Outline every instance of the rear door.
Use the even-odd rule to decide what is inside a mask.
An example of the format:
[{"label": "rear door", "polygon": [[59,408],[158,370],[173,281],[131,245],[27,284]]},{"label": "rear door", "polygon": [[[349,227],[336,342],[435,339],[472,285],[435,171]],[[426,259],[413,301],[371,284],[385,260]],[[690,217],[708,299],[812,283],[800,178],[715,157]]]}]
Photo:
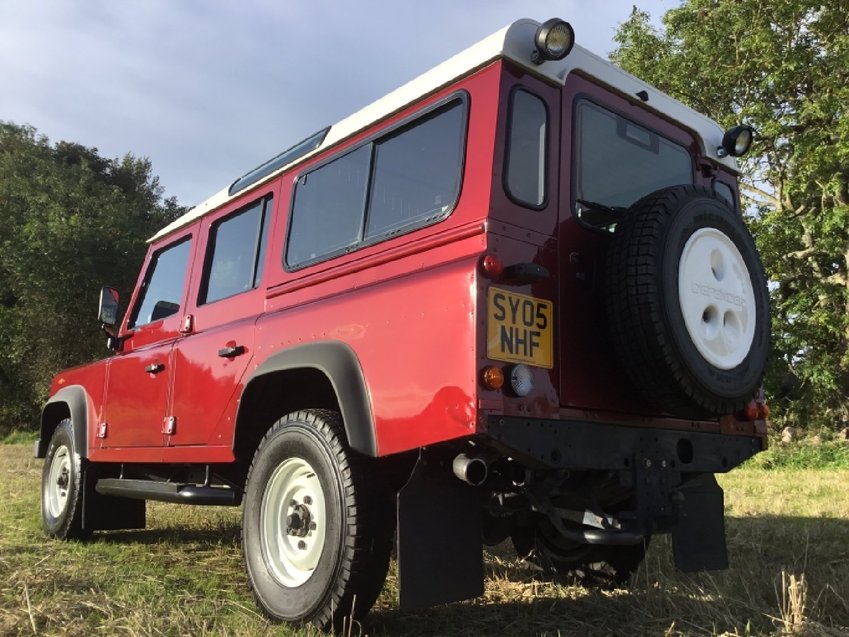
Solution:
[{"label": "rear door", "polygon": [[172,417],[172,427],[166,441],[167,445],[229,445],[232,441],[235,410],[245,372],[254,355],[254,330],[257,317],[264,309],[265,295],[261,287],[269,228],[272,221],[272,193],[267,189],[264,193],[251,199],[248,203],[238,203],[215,216],[204,220],[200,233],[206,237],[203,260],[191,287],[187,322],[192,329],[176,343],[174,350]]},{"label": "rear door", "polygon": [[562,96],[562,121],[560,181],[562,194],[559,207],[561,255],[559,277],[562,321],[559,357],[561,361],[560,394],[562,407],[638,413],[650,411],[625,378],[610,343],[604,297],[604,264],[607,247],[619,217],[640,198],[663,187],[694,182],[697,145],[693,136],[647,109],[638,98],[628,99],[573,73],[567,79]]}]

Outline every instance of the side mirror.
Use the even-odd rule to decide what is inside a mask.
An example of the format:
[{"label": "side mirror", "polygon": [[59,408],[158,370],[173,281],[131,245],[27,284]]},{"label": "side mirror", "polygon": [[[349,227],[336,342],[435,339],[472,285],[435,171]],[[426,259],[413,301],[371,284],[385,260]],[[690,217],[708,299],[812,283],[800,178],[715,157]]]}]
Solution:
[{"label": "side mirror", "polygon": [[100,294],[98,317],[104,327],[115,327],[118,323],[119,294],[116,289],[109,287],[102,287]]}]

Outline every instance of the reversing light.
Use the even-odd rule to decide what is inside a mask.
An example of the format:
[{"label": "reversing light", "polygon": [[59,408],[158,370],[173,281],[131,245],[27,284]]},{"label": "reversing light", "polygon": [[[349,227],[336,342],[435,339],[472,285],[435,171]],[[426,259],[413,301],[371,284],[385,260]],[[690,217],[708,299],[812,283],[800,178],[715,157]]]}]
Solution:
[{"label": "reversing light", "polygon": [[754,136],[754,129],[747,125],[739,125],[727,130],[724,134],[721,146],[717,148],[717,156],[722,157],[730,155],[734,157],[738,157],[743,155],[750,149]]},{"label": "reversing light", "polygon": [[541,24],[535,33],[534,42],[536,49],[532,54],[532,63],[541,64],[547,60],[559,60],[565,58],[571,50],[574,44],[574,30],[568,22],[558,18],[552,18]]},{"label": "reversing light", "polygon": [[533,390],[533,374],[530,368],[525,365],[519,364],[512,367],[510,375],[511,388],[516,395],[522,397],[526,396]]},{"label": "reversing light", "polygon": [[487,389],[494,390],[498,390],[502,388],[505,380],[504,375],[501,369],[497,367],[492,366],[484,369],[482,373],[482,380],[483,384]]}]

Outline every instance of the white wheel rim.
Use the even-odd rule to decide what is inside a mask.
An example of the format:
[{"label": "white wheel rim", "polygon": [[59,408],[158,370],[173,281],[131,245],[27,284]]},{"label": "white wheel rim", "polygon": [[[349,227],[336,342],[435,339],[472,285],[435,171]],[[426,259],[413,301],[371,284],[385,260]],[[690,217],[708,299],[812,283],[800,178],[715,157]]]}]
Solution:
[{"label": "white wheel rim", "polygon": [[58,518],[64,511],[67,504],[71,475],[71,457],[69,448],[65,445],[60,445],[52,457],[46,487],[46,506],[51,517]]},{"label": "white wheel rim", "polygon": [[260,533],[263,556],[275,579],[282,585],[288,587],[299,587],[310,578],[318,565],[323,549],[326,531],[326,511],[324,494],[317,476],[310,464],[301,458],[288,458],[277,467],[267,484],[263,497],[260,514]]},{"label": "white wheel rim", "polygon": [[754,339],[756,316],[754,292],[747,266],[738,248],[729,237],[716,228],[702,228],[693,233],[685,244],[679,264],[679,301],[685,325],[691,339],[698,351],[708,363],[722,370],[730,370],[740,364],[749,353]]}]

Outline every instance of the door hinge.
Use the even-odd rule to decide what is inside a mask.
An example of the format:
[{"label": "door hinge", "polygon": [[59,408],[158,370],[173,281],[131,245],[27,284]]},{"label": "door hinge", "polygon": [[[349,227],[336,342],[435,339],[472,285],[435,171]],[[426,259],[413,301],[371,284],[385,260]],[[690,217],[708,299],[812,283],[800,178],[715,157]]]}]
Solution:
[{"label": "door hinge", "polygon": [[173,435],[176,430],[176,417],[172,416],[164,418],[163,424],[162,433],[168,435]]},{"label": "door hinge", "polygon": [[190,333],[193,329],[193,315],[188,314],[184,316],[183,321],[180,332],[184,334]]},{"label": "door hinge", "polygon": [[108,422],[102,422],[98,424],[97,437],[103,439],[107,437]]}]

